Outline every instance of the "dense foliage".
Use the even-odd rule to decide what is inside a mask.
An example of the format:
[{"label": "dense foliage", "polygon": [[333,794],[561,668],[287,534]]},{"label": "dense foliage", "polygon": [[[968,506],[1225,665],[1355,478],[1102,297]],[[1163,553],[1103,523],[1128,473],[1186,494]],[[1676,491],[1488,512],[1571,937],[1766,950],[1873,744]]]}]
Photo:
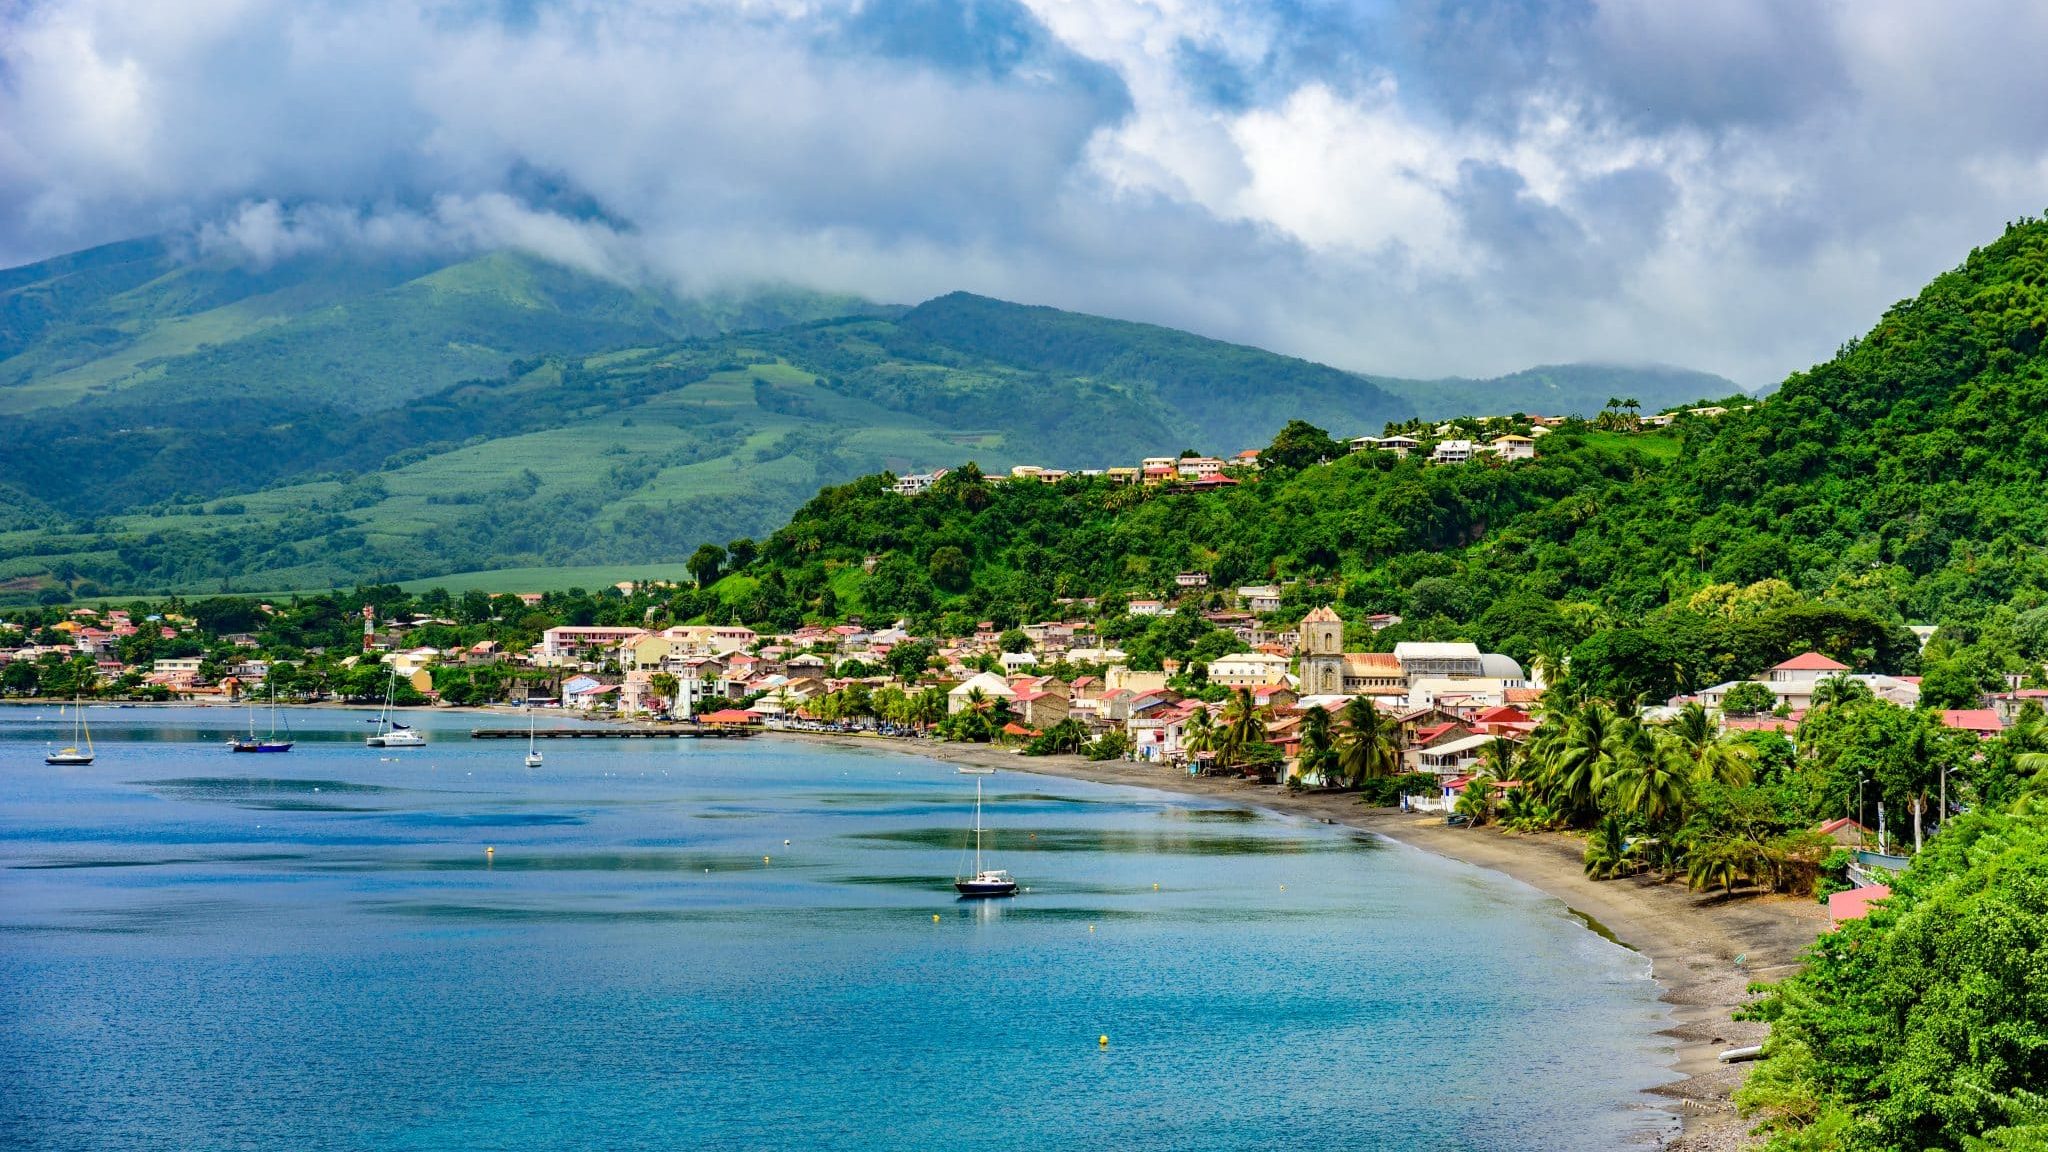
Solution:
[{"label": "dense foliage", "polygon": [[1822,937],[1805,972],[1773,988],[1757,1013],[1774,1024],[1764,1060],[1737,1099],[1768,1126],[1776,1152],[1916,1152],[1952,1149],[2038,1149],[2048,1145],[2048,1113],[2037,1094],[2048,1081],[2048,812],[2037,792],[2007,811],[1984,809],[1956,820],[1922,852],[1871,916]]}]

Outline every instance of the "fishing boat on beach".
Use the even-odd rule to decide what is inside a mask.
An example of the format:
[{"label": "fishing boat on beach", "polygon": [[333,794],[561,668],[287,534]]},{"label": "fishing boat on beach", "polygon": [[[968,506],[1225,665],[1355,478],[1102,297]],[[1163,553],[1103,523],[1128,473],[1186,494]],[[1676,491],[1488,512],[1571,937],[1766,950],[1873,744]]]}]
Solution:
[{"label": "fishing boat on beach", "polygon": [[[45,764],[59,766],[79,766],[92,764],[95,758],[89,727],[84,718],[82,705],[75,696],[71,706],[74,719],[74,729],[72,745],[46,755]],[[82,752],[77,745],[83,741],[85,748]]]},{"label": "fishing boat on beach", "polygon": [[228,742],[229,751],[236,753],[284,753],[292,750],[293,741],[289,739],[280,739],[278,733],[278,713],[274,683],[271,687],[270,707],[272,724],[270,734],[266,737],[259,737],[257,733],[252,697],[249,703],[249,733],[247,739],[235,738]]},{"label": "fishing boat on beach", "polygon": [[960,767],[958,773],[976,776],[976,795],[974,811],[974,871],[971,877],[956,877],[954,885],[961,898],[981,898],[1015,896],[1019,885],[1007,870],[983,868],[982,840],[984,829],[981,816],[982,802],[982,777],[993,775],[995,770],[991,768]]}]

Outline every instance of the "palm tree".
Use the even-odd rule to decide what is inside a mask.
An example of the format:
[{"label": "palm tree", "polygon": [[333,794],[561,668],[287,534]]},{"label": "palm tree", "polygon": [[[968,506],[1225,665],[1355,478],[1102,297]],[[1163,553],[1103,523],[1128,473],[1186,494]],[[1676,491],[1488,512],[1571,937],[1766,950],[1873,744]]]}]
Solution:
[{"label": "palm tree", "polygon": [[1301,727],[1301,749],[1298,766],[1300,775],[1304,782],[1313,779],[1317,785],[1326,784],[1334,773],[1338,759],[1332,738],[1330,716],[1324,708],[1316,705],[1304,712]]},{"label": "palm tree", "polygon": [[1470,825],[1476,827],[1486,822],[1493,815],[1494,803],[1493,779],[1480,775],[1469,779],[1454,806],[1454,812],[1468,818]]},{"label": "palm tree", "polygon": [[1198,760],[1201,754],[1217,752],[1220,734],[1213,722],[1213,717],[1208,708],[1199,707],[1187,717],[1183,730],[1183,747],[1191,760]]},{"label": "palm tree", "polygon": [[1220,751],[1226,764],[1235,763],[1251,746],[1265,742],[1266,733],[1262,710],[1258,707],[1249,688],[1237,688],[1226,706],[1222,719],[1224,724]]},{"label": "palm tree", "polygon": [[909,699],[907,719],[921,727],[928,728],[943,719],[947,712],[948,703],[945,693],[937,687],[926,687]]},{"label": "palm tree", "polygon": [[1338,767],[1354,788],[1367,780],[1395,775],[1399,765],[1400,753],[1393,720],[1379,711],[1369,698],[1353,697],[1343,708],[1340,715],[1346,729],[1338,745]]},{"label": "palm tree", "polygon": [[1621,822],[1611,814],[1600,821],[1589,838],[1583,859],[1585,874],[1590,880],[1605,880],[1634,873],[1636,865]]},{"label": "palm tree", "polygon": [[1619,723],[1617,716],[1603,701],[1590,702],[1570,716],[1543,765],[1542,786],[1566,813],[1576,815],[1591,812],[1595,807],[1602,778]]},{"label": "palm tree", "polygon": [[1654,829],[1676,823],[1689,795],[1689,786],[1695,769],[1676,742],[1668,737],[1639,741],[1624,735],[1607,761],[1601,787],[1615,802],[1619,811]]},{"label": "palm tree", "polygon": [[680,686],[680,679],[673,674],[663,671],[651,674],[648,679],[648,686],[656,696],[665,702],[672,712],[677,702],[677,696]]},{"label": "palm tree", "polygon": [[1687,704],[1666,729],[1693,765],[1693,776],[1695,784],[1716,783],[1730,788],[1747,786],[1751,777],[1752,746],[1733,741],[1720,731],[1704,707],[1695,701]]}]

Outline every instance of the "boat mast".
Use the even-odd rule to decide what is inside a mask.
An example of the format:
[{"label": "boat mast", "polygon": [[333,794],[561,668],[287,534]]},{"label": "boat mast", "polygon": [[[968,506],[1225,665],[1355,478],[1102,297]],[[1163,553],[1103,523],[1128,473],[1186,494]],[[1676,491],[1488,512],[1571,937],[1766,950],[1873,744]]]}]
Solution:
[{"label": "boat mast", "polygon": [[976,782],[977,793],[975,811],[975,873],[978,877],[982,871],[982,827],[981,816],[982,794],[982,779],[977,775]]}]

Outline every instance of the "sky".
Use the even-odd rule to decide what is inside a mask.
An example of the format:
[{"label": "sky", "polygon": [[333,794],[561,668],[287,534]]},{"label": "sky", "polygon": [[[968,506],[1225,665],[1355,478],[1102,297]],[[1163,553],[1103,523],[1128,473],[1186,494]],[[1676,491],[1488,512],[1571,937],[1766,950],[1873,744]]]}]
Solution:
[{"label": "sky", "polygon": [[1375,373],[1484,375],[1570,360],[1679,363],[1760,386],[1821,359],[2012,220],[2048,209],[2048,10],[2039,0],[1706,0],[1358,0],[1352,1],[868,0],[0,0],[0,266],[164,230],[253,265],[332,245],[463,251],[516,247],[620,279],[696,291],[783,282],[907,303],[956,289],[1170,325]]}]

